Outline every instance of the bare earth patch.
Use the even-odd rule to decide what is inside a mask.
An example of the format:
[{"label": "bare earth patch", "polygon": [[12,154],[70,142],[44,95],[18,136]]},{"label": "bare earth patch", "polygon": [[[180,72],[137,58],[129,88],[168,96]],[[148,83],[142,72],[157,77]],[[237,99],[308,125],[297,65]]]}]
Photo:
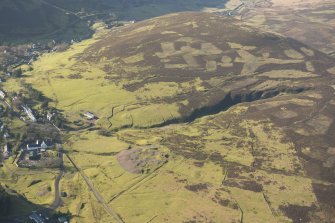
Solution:
[{"label": "bare earth patch", "polygon": [[127,171],[135,174],[148,173],[158,168],[168,161],[168,154],[165,153],[161,151],[154,147],[142,147],[140,148],[135,148],[121,151],[117,156],[117,159],[120,165]]}]

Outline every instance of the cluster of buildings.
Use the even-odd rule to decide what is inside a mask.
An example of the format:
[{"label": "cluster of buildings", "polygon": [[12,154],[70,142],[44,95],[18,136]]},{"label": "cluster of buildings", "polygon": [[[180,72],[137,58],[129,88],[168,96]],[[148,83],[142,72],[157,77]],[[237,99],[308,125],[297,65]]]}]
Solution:
[{"label": "cluster of buildings", "polygon": [[27,144],[26,146],[26,150],[29,154],[29,159],[34,160],[38,159],[40,157],[41,153],[47,151],[45,150],[50,149],[54,147],[54,145],[51,140],[37,140],[33,143]]},{"label": "cluster of buildings", "polygon": [[6,93],[2,90],[0,90],[0,98],[4,99],[6,97]]},{"label": "cluster of buildings", "polygon": [[[29,218],[32,222],[37,223],[43,223],[50,222],[50,218],[45,214],[39,213],[41,212],[33,211],[29,216]],[[62,216],[60,217],[58,217],[57,220],[58,223],[68,223],[68,221],[66,217]],[[51,222],[56,222],[54,221],[53,221]]]}]

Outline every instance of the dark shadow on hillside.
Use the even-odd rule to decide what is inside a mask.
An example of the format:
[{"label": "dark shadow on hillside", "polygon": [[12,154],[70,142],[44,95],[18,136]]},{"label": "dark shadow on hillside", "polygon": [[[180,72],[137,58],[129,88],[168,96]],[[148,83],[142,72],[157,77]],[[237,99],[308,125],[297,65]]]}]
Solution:
[{"label": "dark shadow on hillside", "polygon": [[52,222],[58,222],[57,219],[58,217],[63,216],[70,220],[71,216],[69,213],[62,213],[56,212],[48,207],[42,205],[38,205],[33,203],[29,201],[23,196],[19,194],[14,190],[12,190],[6,187],[6,189],[0,185],[0,223],[13,223],[32,222],[29,220],[29,216],[32,216],[34,212],[39,215],[45,219],[50,219],[46,222],[54,223]]},{"label": "dark shadow on hillside", "polygon": [[275,97],[281,93],[294,94],[298,94],[310,89],[302,87],[295,87],[291,88],[283,87],[282,88],[272,89],[264,91],[255,91],[235,92],[231,92],[225,95],[222,100],[215,104],[202,107],[194,109],[190,114],[187,106],[180,108],[180,112],[185,115],[182,117],[168,120],[160,124],[152,126],[150,127],[162,127],[170,124],[187,123],[193,122],[197,119],[205,116],[212,115],[225,111],[234,106],[241,103],[250,102],[271,98]]}]

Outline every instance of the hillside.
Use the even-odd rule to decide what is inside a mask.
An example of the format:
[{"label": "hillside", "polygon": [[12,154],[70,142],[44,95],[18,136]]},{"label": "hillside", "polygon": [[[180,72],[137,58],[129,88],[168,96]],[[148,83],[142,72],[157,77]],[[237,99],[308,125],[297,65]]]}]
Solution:
[{"label": "hillside", "polygon": [[90,30],[86,23],[73,14],[70,14],[58,8],[48,4],[40,0],[4,0],[0,2],[0,43],[13,42],[36,41],[43,39],[70,40],[74,38],[87,38],[90,34]]},{"label": "hillside", "polygon": [[276,0],[265,1],[249,0],[241,7],[236,7],[241,4],[240,0],[228,0],[226,6],[227,10],[239,9],[234,11],[234,18],[238,19],[249,25],[266,30],[276,32],[300,41],[318,50],[334,56],[335,54],[335,2],[331,0],[308,0],[304,1],[294,0],[290,1]]},{"label": "hillside", "polygon": [[[64,205],[58,210],[72,213],[74,222],[112,222],[112,216],[92,195],[92,185],[102,196],[106,205],[111,208],[126,222],[333,222],[335,210],[335,154],[334,125],[335,63],[333,58],[291,38],[253,28],[231,18],[213,14],[188,12],[166,15],[112,30],[105,30],[101,27],[93,38],[73,45],[68,51],[44,55],[33,64],[33,71],[27,73],[25,80],[53,101],[48,105],[58,108],[69,122],[64,134],[64,148],[71,160],[65,160],[65,166],[69,168],[62,181],[62,188],[69,196],[63,199]],[[98,118],[89,121],[82,115],[89,110]],[[74,162],[81,172],[71,171]]]},{"label": "hillside", "polygon": [[333,60],[325,55],[291,39],[269,33],[261,33],[234,20],[220,16],[203,13],[184,13],[177,15],[164,16],[114,30],[95,39],[80,43],[71,50],[63,54],[47,55],[36,63],[31,81],[35,86],[49,97],[53,98],[57,107],[63,110],[70,120],[75,120],[82,111],[89,110],[99,116],[98,125],[105,128],[116,129],[128,126],[139,127],[147,127],[189,121],[201,116],[216,113],[240,102],[272,97],[283,92],[290,93],[298,93],[306,90],[320,79],[330,76],[329,70],[333,65]]}]

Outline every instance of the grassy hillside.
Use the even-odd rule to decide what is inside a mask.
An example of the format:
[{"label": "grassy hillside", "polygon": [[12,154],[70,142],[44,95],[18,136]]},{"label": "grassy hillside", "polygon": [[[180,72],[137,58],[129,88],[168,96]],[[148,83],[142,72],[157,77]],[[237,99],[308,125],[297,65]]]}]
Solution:
[{"label": "grassy hillside", "polygon": [[[113,222],[111,215],[102,205],[108,206],[126,222],[244,222],[248,223],[261,222],[295,223],[300,222],[332,222],[335,217],[335,141],[334,137],[335,127],[334,117],[335,105],[335,64],[333,58],[290,38],[252,28],[239,21],[213,14],[186,12],[166,15],[112,30],[95,27],[98,31],[93,38],[74,44],[68,51],[46,54],[34,63],[32,72],[26,72],[25,80],[53,101],[49,104],[61,110],[73,129],[64,132],[63,141],[67,156],[64,161],[65,174],[61,181],[61,191],[67,194],[59,211],[72,213],[71,222]],[[35,170],[29,177],[26,170],[19,170],[12,164],[16,174],[27,176],[11,184],[11,173],[3,169],[2,180],[6,180],[11,188],[18,184],[17,191],[36,204],[48,205],[52,200],[52,193],[36,194],[49,185],[53,191],[53,171]],[[93,112],[98,119],[88,120],[82,114],[87,111]],[[42,182],[27,188],[34,177]],[[97,192],[103,197],[104,203],[95,199]],[[4,89],[16,86],[12,83],[5,82]]]},{"label": "grassy hillside", "polygon": [[88,37],[90,33],[90,31],[86,23],[82,21],[76,16],[72,14],[69,14],[57,8],[47,4],[39,0],[5,0],[0,2],[0,42],[20,42],[44,39],[71,40],[69,39]]},{"label": "grassy hillside", "polygon": [[[29,81],[46,95],[54,100],[54,105],[63,110],[70,120],[80,120],[80,114],[87,110],[91,111],[99,117],[97,124],[101,127],[113,130],[131,126],[145,128],[175,122],[190,121],[197,117],[218,112],[242,101],[250,101],[273,96],[282,92],[298,92],[304,89],[301,80],[312,81],[330,73],[326,70],[331,67],[332,59],[296,41],[272,34],[259,32],[229,18],[205,13],[183,13],[178,15],[169,15],[134,24],[99,35],[92,39],[77,44],[67,52],[46,55],[34,65],[34,70]],[[256,87],[262,83],[265,86],[258,91]]]}]

